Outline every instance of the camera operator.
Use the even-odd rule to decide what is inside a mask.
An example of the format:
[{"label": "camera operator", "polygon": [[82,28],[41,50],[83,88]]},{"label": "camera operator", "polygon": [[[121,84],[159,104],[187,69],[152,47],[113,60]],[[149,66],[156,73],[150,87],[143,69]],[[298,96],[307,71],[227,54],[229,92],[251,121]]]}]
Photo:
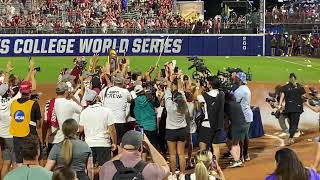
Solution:
[{"label": "camera operator", "polygon": [[303,100],[302,96],[306,93],[304,87],[299,84],[296,81],[296,75],[292,72],[289,76],[289,83],[284,86],[281,95],[278,109],[282,109],[282,103],[285,101],[284,113],[286,114],[289,120],[289,135],[290,133],[289,140],[289,145],[294,143],[293,137],[296,132],[298,128],[301,113],[303,112]]},{"label": "camera operator", "polygon": [[[286,115],[283,111],[283,107],[282,109],[278,109],[276,112],[272,112],[272,116],[273,115],[278,119],[280,127],[281,127],[282,131],[282,133],[278,135],[278,136],[282,138],[288,136],[289,132],[289,129],[286,124],[286,120],[288,120],[287,116]],[[283,86],[279,85],[278,84],[275,88],[275,90],[274,95],[270,95],[274,93],[271,93],[268,95],[272,97],[265,100],[271,105],[271,107],[275,109],[278,108],[280,100],[281,93],[283,88]]]},{"label": "camera operator", "polygon": [[221,133],[224,127],[224,110],[225,96],[223,92],[219,91],[220,85],[220,79],[216,76],[212,76],[207,79],[207,84],[209,91],[197,96],[198,103],[203,103],[205,117],[203,121],[200,125],[198,132],[200,150],[204,150],[209,149],[211,144],[215,155],[218,162],[220,156],[219,139]]},{"label": "camera operator", "polygon": [[[236,74],[235,85],[236,83],[239,87],[234,91],[234,95],[236,99],[236,102],[240,103],[243,113],[245,117],[245,120],[247,124],[247,125],[249,128],[252,121],[253,123],[253,113],[251,109],[251,92],[247,85],[247,78],[245,73],[243,72],[239,72]],[[246,136],[244,142],[240,146],[242,145],[242,158],[243,160],[248,161],[250,160],[249,153],[248,154],[249,139],[248,132],[249,134],[249,129],[248,127],[246,134]]]}]

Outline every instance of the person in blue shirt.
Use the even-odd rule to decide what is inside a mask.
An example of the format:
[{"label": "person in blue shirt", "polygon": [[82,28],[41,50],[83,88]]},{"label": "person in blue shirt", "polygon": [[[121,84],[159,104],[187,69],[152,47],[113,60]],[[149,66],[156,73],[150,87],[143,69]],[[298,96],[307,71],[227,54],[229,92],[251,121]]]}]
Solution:
[{"label": "person in blue shirt", "polygon": [[135,92],[137,96],[134,100],[134,113],[136,121],[137,124],[141,127],[143,127],[144,132],[150,141],[153,146],[156,147],[158,146],[158,142],[157,137],[158,139],[157,130],[157,117],[156,110],[160,105],[159,101],[158,100],[155,96],[150,95],[151,97],[147,96],[145,91],[142,85],[136,85],[134,89]]},{"label": "person in blue shirt", "polygon": [[[236,102],[240,103],[241,107],[242,110],[245,117],[245,120],[247,124],[247,127],[251,127],[250,126],[251,122],[253,122],[253,113],[251,109],[251,92],[249,88],[246,84],[247,84],[247,78],[245,73],[243,72],[240,72],[236,73],[236,83],[239,87],[234,91],[234,96],[236,100]],[[250,159],[248,152],[249,139],[248,135],[249,131],[249,128],[247,130],[247,133],[243,144],[242,159],[247,161],[251,160]]]}]

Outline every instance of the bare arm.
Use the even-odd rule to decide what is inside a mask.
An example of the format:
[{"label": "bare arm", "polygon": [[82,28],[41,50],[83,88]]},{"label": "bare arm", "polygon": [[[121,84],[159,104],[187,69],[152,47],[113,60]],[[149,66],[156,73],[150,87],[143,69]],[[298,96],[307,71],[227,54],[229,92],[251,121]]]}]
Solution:
[{"label": "bare arm", "polygon": [[13,69],[11,61],[10,60],[7,64],[6,71],[5,72],[4,83],[8,84],[9,80],[10,73],[11,73]]},{"label": "bare arm", "polygon": [[159,165],[165,170],[166,176],[168,176],[170,172],[170,169],[165,159],[164,158],[156,149],[150,142],[146,135],[144,135],[144,141],[146,145],[149,150],[149,152],[154,163],[158,164]]},{"label": "bare arm", "polygon": [[35,76],[36,74],[36,70],[32,70],[31,73],[30,77],[32,85],[32,91],[35,91],[36,89],[36,80]]},{"label": "bare arm", "polygon": [[50,171],[52,171],[56,163],[56,162],[57,161],[48,159],[46,164],[45,167],[47,169]]},{"label": "bare arm", "polygon": [[93,158],[91,157],[88,158],[87,167],[88,175],[90,180],[93,180],[94,178],[94,171]]},{"label": "bare arm", "polygon": [[24,79],[25,81],[29,81],[31,79],[31,75],[34,69],[34,63],[33,59],[30,59],[29,62],[29,70],[27,74]]},{"label": "bare arm", "polygon": [[278,109],[282,109],[281,108],[284,101],[285,95],[283,92],[281,92],[279,104]]},{"label": "bare arm", "polygon": [[317,169],[319,167],[320,161],[320,144],[318,141],[317,146],[317,150],[315,160],[313,166],[312,164],[312,168]]},{"label": "bare arm", "polygon": [[116,146],[117,142],[116,129],[114,124],[113,124],[109,126],[108,127],[108,131],[109,131],[112,142],[112,144],[115,144]]}]

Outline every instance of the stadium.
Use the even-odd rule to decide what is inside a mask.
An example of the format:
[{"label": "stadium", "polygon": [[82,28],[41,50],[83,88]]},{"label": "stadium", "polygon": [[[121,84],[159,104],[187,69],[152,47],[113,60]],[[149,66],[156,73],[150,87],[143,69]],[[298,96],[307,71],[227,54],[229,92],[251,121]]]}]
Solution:
[{"label": "stadium", "polygon": [[[134,179],[192,179],[203,180],[212,179],[233,180],[284,179],[293,180],[320,179],[320,175],[316,176],[320,161],[319,135],[320,89],[320,0],[199,0],[195,1],[163,0],[41,0],[2,0],[0,4],[0,108],[1,180],[46,179],[64,180],[111,179],[130,179],[130,170],[128,177],[112,165],[111,159],[122,153],[133,153],[125,148],[125,133],[132,129],[141,133],[149,139],[155,151],[152,151],[145,139],[138,149],[148,171],[156,174],[149,164],[163,168],[166,173],[154,177],[143,169]],[[234,130],[240,127],[233,125],[243,117],[247,123],[248,109],[244,110],[242,98],[237,102],[237,90],[234,86],[248,86],[250,96],[247,104],[252,115],[245,137],[234,144]],[[223,127],[213,129],[219,122],[211,114],[210,106],[204,94],[210,94],[217,89],[216,101],[219,94],[224,94],[222,116]],[[181,85],[182,94],[189,109],[190,118],[185,115],[182,122],[179,115],[168,119],[171,109],[166,100],[171,99],[176,114],[180,114],[179,94]],[[243,110],[235,121],[226,109],[231,101],[227,96],[231,96]],[[294,151],[291,158],[281,162],[288,165],[284,171],[279,170],[282,165],[277,157],[284,147]],[[66,135],[65,123],[73,124],[70,119],[75,119],[77,131],[72,138]],[[141,96],[145,96],[151,104],[150,95],[158,102],[158,107],[137,105]],[[98,104],[108,113],[91,113],[86,120],[83,115]],[[211,152],[210,167],[200,160],[205,149]],[[72,139],[71,160],[66,163],[66,156],[70,152],[64,148],[68,139]],[[122,106],[122,96],[127,96],[122,89],[112,95],[117,89],[109,90],[116,87],[127,90],[131,99]],[[101,136],[97,119],[102,118],[108,124]],[[29,173],[25,168],[46,168],[46,175],[42,172]],[[208,177],[199,176],[199,163],[204,165]],[[176,140],[180,130],[191,131],[193,123],[195,132],[188,132]],[[123,122],[119,122],[119,111],[121,107],[126,115]],[[100,137],[104,138],[103,152],[96,145]],[[30,157],[31,149],[40,149],[34,160]],[[208,134],[203,134],[204,121],[209,121]],[[212,77],[219,78],[219,87],[212,85]],[[289,111],[292,100],[299,110]],[[285,116],[282,125],[277,112]],[[293,123],[295,114],[299,114],[297,124]],[[84,154],[79,154],[83,147],[88,147]],[[154,120],[141,120],[151,115]],[[122,161],[126,167],[136,166]],[[198,122],[198,113],[205,116]],[[59,97],[65,100],[57,106]],[[120,124],[126,124],[124,133]],[[79,112],[70,108],[78,109],[72,104],[77,104]],[[250,145],[244,148],[246,139]],[[150,123],[155,127],[149,131]],[[22,135],[24,127],[28,133]],[[216,143],[217,132],[221,132]],[[31,89],[25,93],[25,86]],[[173,152],[172,141],[176,143]],[[182,151],[178,143],[183,143]],[[277,86],[281,87],[277,95]],[[161,156],[156,159],[156,152]],[[66,84],[68,89],[62,90]],[[121,99],[116,101],[113,96]]]}]

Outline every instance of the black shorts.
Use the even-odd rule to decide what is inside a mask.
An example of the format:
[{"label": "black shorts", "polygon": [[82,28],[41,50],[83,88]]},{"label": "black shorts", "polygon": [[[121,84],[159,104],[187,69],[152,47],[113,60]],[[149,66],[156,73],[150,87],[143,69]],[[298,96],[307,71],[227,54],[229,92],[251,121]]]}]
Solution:
[{"label": "black shorts", "polygon": [[120,145],[123,135],[128,131],[129,131],[130,127],[130,123],[115,123],[115,126],[117,138],[117,145]]},{"label": "black shorts", "polygon": [[92,152],[93,160],[94,165],[101,166],[106,162],[110,160],[111,158],[111,148],[109,147],[91,147]]},{"label": "black shorts", "polygon": [[170,130],[172,129],[166,129],[166,133],[165,138],[167,141],[174,141],[172,142],[182,141],[180,142],[186,141],[187,133],[187,129],[185,128],[182,128],[178,129]]},{"label": "black shorts", "polygon": [[148,131],[144,130],[145,135],[147,136],[150,142],[153,146],[157,148],[158,146],[158,135],[157,131]]},{"label": "black shorts", "polygon": [[205,127],[201,126],[199,128],[198,134],[198,138],[199,142],[201,142],[207,144],[209,148],[210,143],[211,144],[218,144],[223,143],[225,139],[223,139],[224,137],[223,131],[221,130],[215,131],[210,128]]},{"label": "black shorts", "polygon": [[23,163],[22,149],[22,145],[23,143],[24,137],[13,137],[13,147],[16,159],[16,163]]}]

